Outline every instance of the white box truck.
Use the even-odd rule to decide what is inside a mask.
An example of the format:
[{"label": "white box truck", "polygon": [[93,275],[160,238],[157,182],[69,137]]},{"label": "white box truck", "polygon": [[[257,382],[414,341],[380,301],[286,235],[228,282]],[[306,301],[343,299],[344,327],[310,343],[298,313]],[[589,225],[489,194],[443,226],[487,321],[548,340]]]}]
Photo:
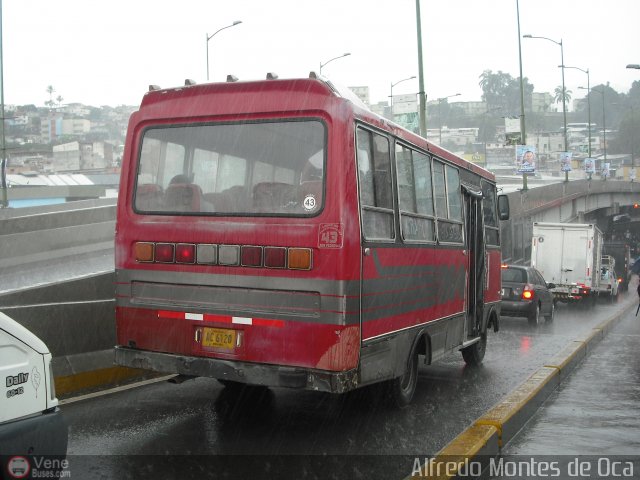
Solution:
[{"label": "white box truck", "polygon": [[34,334],[0,311],[0,376],[4,390],[0,395],[0,456],[3,466],[12,476],[9,478],[24,478],[28,470],[34,467],[30,460],[53,457],[58,458],[67,456],[68,427],[58,407],[51,364],[52,356],[46,345]]},{"label": "white box truck", "polygon": [[602,233],[595,224],[557,223],[534,222],[533,227],[531,258],[531,265],[540,271],[546,281],[557,285],[552,291],[555,301],[570,302],[584,302],[595,303],[599,293],[599,288],[603,237]]}]

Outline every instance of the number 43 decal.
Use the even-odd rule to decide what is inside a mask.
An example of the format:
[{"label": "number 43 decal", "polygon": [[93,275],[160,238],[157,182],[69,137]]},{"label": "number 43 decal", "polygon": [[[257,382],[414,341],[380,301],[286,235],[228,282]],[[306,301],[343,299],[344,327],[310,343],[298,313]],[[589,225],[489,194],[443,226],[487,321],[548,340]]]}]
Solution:
[{"label": "number 43 decal", "polygon": [[343,225],[340,223],[334,223],[330,224],[321,224],[319,228],[319,235],[318,248],[342,248],[343,244]]}]

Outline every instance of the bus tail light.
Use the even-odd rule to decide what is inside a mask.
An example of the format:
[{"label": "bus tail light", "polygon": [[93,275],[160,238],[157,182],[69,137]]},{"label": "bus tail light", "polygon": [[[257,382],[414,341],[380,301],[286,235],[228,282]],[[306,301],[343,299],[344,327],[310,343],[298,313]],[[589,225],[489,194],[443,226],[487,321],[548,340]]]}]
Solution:
[{"label": "bus tail light", "polygon": [[196,244],[176,244],[176,263],[195,264]]},{"label": "bus tail light", "polygon": [[213,244],[197,244],[197,264],[213,265],[217,264],[218,258],[218,250],[217,245]]},{"label": "bus tail light", "polygon": [[283,247],[265,247],[264,257],[265,267],[272,268],[279,268],[284,269],[286,266],[287,253],[287,249]]},{"label": "bus tail light", "polygon": [[312,259],[311,250],[306,248],[289,248],[288,253],[288,265],[290,269],[305,270],[311,270]]},{"label": "bus tail light", "polygon": [[258,267],[262,266],[262,247],[254,246],[241,246],[241,265],[244,266]]},{"label": "bus tail light", "polygon": [[268,247],[244,245],[232,245],[173,243],[136,242],[133,246],[134,261],[146,263],[168,263],[229,266],[262,267],[278,269],[311,270],[313,265],[313,256],[312,249],[295,247]]},{"label": "bus tail light", "polygon": [[154,244],[149,242],[137,242],[134,246],[134,253],[136,261],[141,262],[154,262]]},{"label": "bus tail light", "polygon": [[175,245],[168,243],[157,243],[155,246],[155,254],[154,261],[161,263],[173,263],[175,255]]}]

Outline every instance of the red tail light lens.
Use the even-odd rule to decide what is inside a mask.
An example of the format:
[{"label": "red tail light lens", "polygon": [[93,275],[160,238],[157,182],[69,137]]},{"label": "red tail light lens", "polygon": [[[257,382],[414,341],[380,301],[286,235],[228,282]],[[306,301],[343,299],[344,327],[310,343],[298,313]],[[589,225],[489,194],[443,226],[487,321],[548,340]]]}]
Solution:
[{"label": "red tail light lens", "polygon": [[280,247],[266,247],[264,252],[265,256],[265,267],[272,268],[286,268],[286,248]]},{"label": "red tail light lens", "polygon": [[530,285],[526,284],[522,293],[522,298],[525,300],[531,300],[534,296],[534,292]]},{"label": "red tail light lens", "polygon": [[161,263],[171,263],[174,261],[175,245],[167,243],[157,243],[155,246],[155,261]]},{"label": "red tail light lens", "polygon": [[241,266],[247,266],[258,267],[262,265],[262,247],[254,246],[241,246]]},{"label": "red tail light lens", "polygon": [[182,263],[191,264],[195,263],[196,244],[176,244],[176,263]]}]

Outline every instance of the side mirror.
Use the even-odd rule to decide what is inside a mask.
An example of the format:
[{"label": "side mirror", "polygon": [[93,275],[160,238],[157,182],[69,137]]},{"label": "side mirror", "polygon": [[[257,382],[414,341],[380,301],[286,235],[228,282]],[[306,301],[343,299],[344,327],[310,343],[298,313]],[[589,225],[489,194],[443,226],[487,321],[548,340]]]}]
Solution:
[{"label": "side mirror", "polygon": [[548,289],[552,289],[556,288],[556,284],[552,283],[547,283],[547,287]]},{"label": "side mirror", "polygon": [[510,215],[509,200],[507,195],[498,195],[498,216],[500,220],[508,220]]}]

